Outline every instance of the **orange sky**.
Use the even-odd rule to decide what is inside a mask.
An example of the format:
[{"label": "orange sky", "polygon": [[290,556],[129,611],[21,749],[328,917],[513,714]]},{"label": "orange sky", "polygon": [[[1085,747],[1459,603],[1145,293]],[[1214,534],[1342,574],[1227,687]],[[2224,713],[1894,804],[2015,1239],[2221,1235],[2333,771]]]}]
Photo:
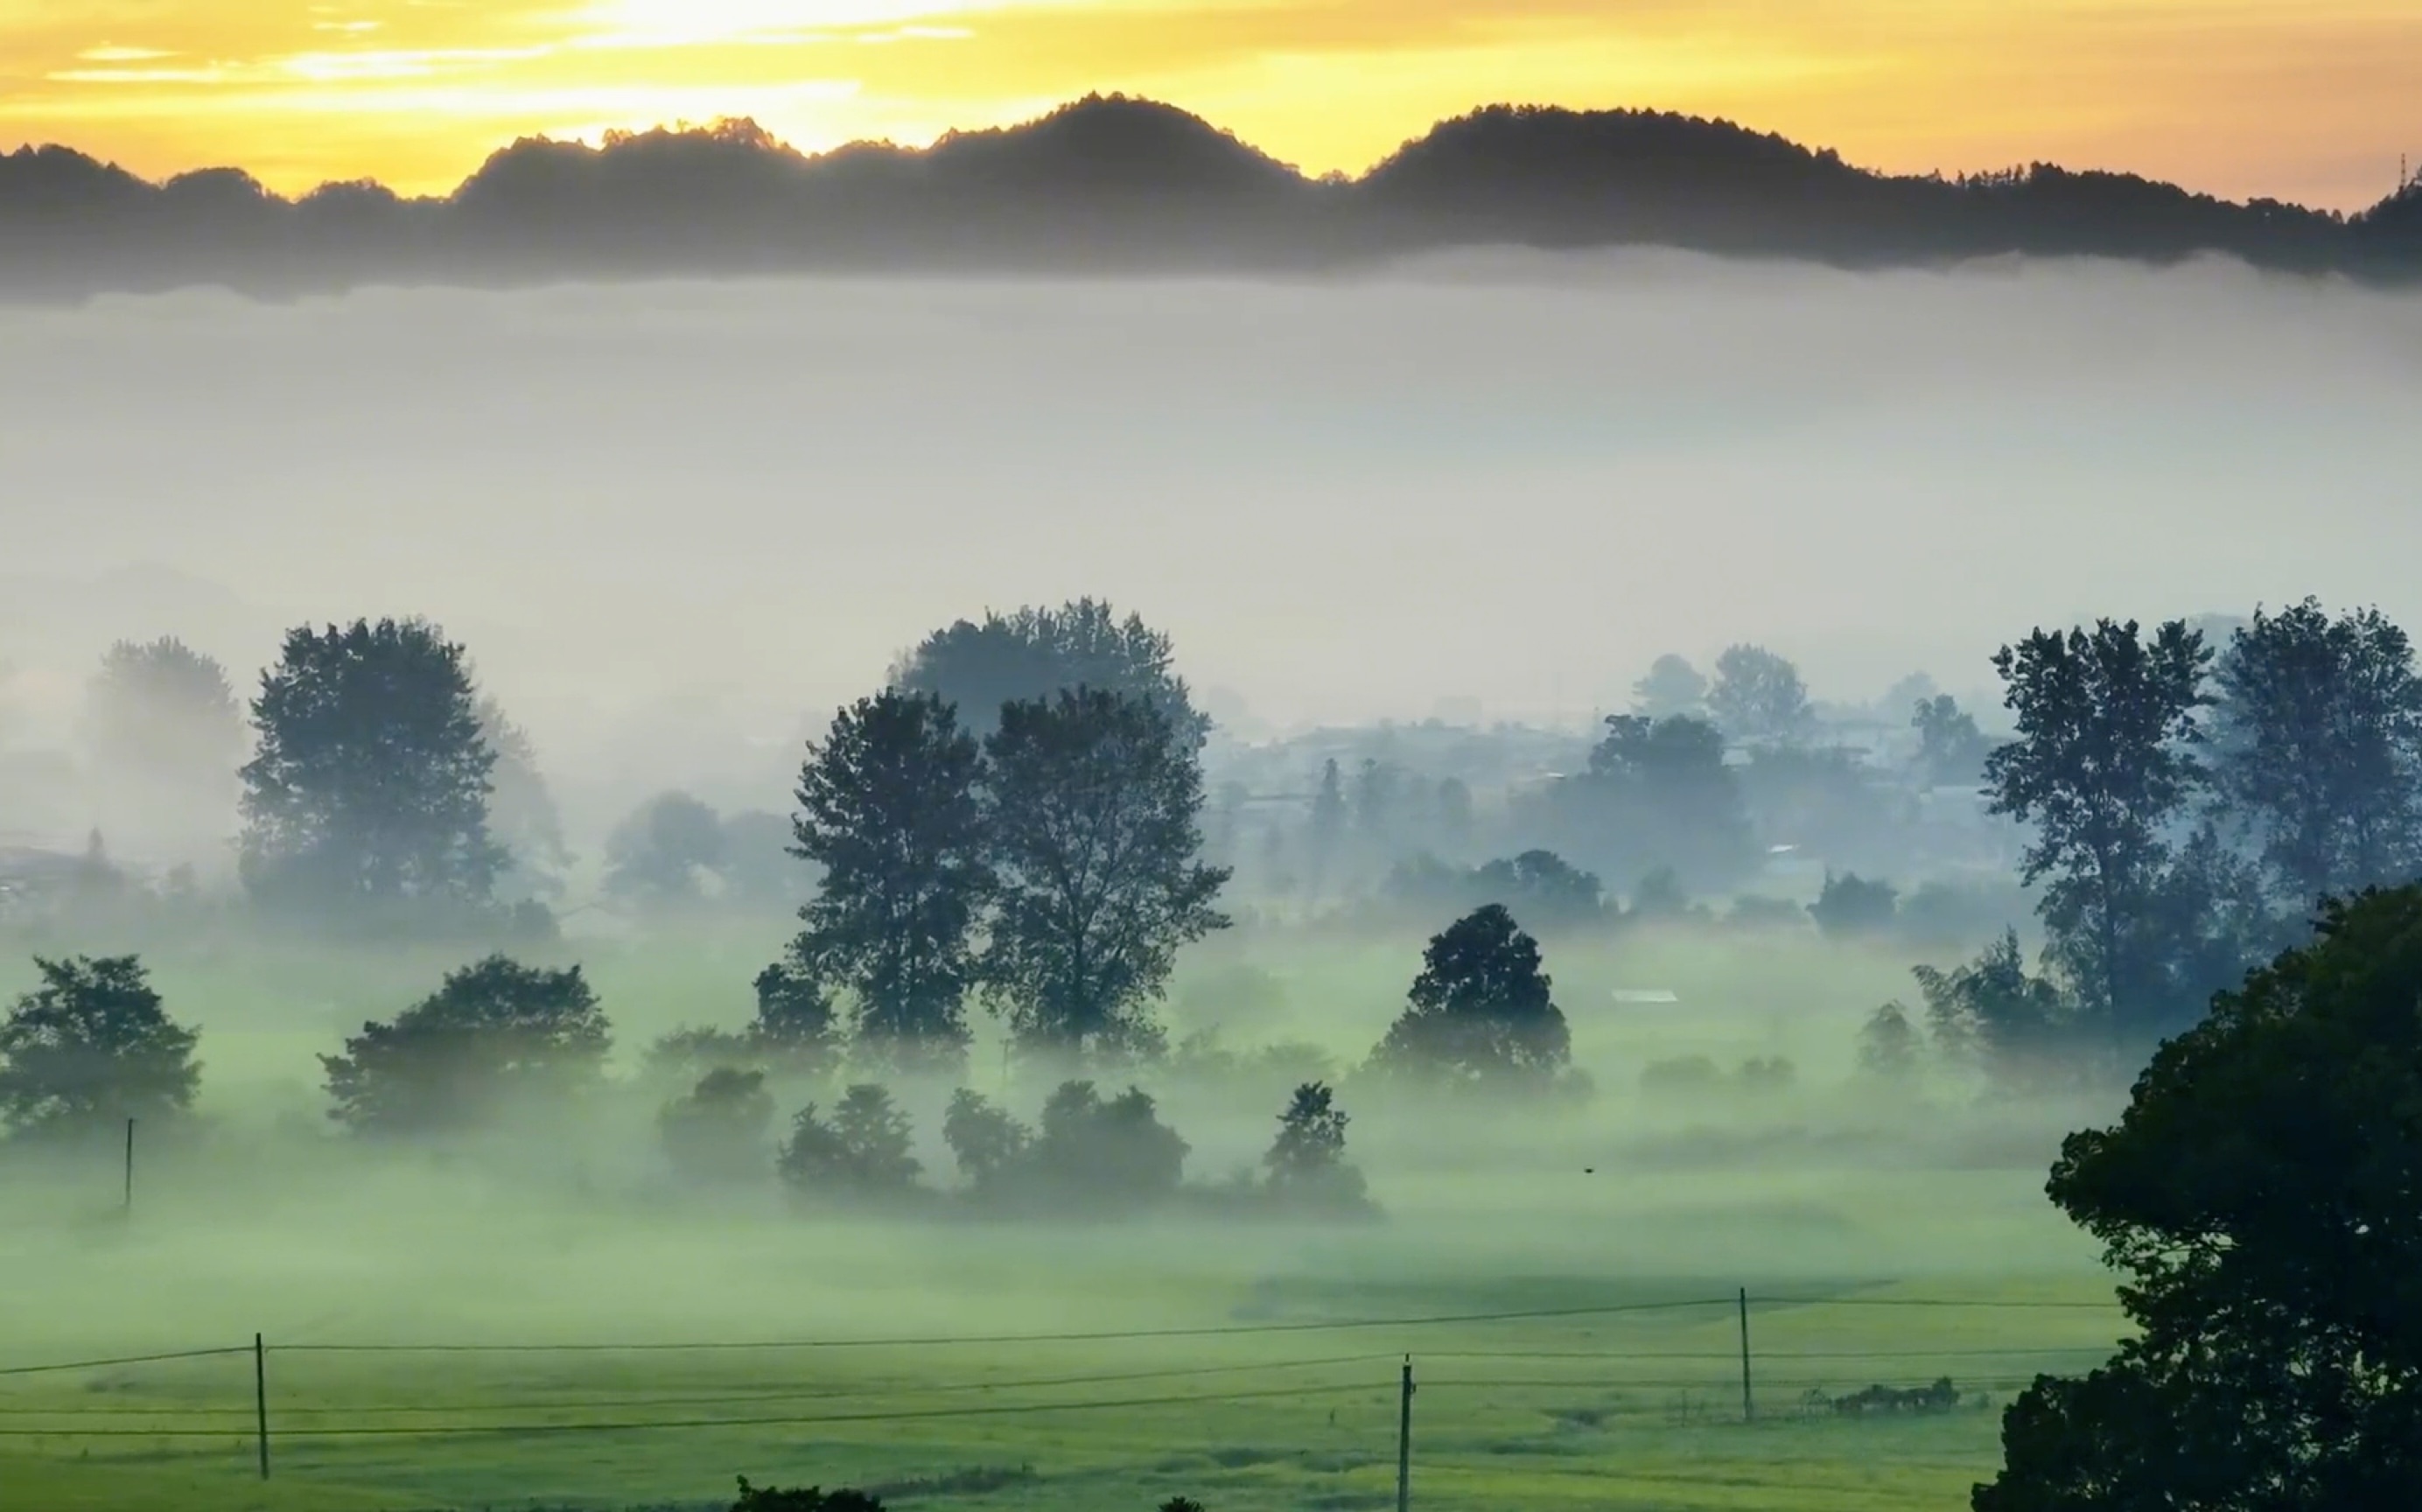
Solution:
[{"label": "orange sky", "polygon": [[232,162],[290,191],[330,178],[377,177],[405,190],[444,191],[511,137],[747,115],[807,149],[869,136],[922,142],[944,129],[1008,123],[1093,89],[1146,94],[1186,106],[1307,170],[1360,169],[1440,117],[1492,101],[1648,106],[1730,117],[1889,169],[1995,167],[2037,159],[2140,171],[2233,197],[2267,195],[2353,209],[2392,190],[2400,150],[2422,156],[2422,0],[0,0],[0,143],[61,140],[149,174]]}]

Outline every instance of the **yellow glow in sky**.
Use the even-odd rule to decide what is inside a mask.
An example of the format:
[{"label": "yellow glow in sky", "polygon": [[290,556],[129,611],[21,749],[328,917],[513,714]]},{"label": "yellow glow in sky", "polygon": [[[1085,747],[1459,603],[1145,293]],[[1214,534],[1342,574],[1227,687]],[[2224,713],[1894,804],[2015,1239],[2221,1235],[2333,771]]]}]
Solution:
[{"label": "yellow glow in sky", "polygon": [[2263,195],[2354,209],[2393,190],[2400,150],[2422,156],[2422,12],[2412,0],[0,0],[0,143],[63,141],[149,175],[233,163],[287,191],[332,179],[376,177],[406,191],[443,192],[511,138],[746,116],[810,150],[863,137],[922,143],[944,130],[1010,123],[1092,90],[1139,93],[1180,104],[1308,171],[1360,170],[1440,118],[1492,101],[1644,106],[1728,117],[1890,170],[1988,168],[2036,160],[2138,171],[2237,197]]}]

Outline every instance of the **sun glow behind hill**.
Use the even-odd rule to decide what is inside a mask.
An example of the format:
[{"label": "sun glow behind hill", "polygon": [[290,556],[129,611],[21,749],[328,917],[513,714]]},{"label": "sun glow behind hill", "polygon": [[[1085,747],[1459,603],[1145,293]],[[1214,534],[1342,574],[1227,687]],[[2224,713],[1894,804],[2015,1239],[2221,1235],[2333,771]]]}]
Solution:
[{"label": "sun glow behind hill", "polygon": [[2269,195],[2352,209],[2386,192],[2422,87],[2422,37],[2392,0],[2137,0],[2026,11],[1969,0],[1918,9],[1878,0],[1819,0],[1783,11],[1739,0],[1691,7],[1618,8],[1537,0],[1478,8],[1438,0],[507,0],[443,7],[379,0],[165,0],[134,17],[0,1],[0,140],[64,140],[155,176],[204,163],[239,163],[279,189],[370,175],[411,192],[448,189],[499,143],[531,133],[593,137],[606,129],[747,115],[810,150],[866,137],[921,143],[946,131],[1011,123],[1093,89],[1171,99],[1310,171],[1363,168],[1433,122],[1489,99],[1661,107],[1733,117],[1891,170],[1974,168],[2035,159],[2135,169],[2234,197]]}]

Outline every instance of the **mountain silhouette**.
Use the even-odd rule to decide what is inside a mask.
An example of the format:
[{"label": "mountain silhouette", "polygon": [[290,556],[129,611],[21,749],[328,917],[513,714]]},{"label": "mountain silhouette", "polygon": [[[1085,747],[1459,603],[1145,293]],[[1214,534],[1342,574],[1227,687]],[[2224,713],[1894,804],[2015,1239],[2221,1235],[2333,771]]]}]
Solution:
[{"label": "mountain silhouette", "polygon": [[1822,151],[1724,121],[1653,112],[1492,106],[1441,123],[1358,179],[1308,177],[1186,112],[1146,100],[1093,96],[1018,127],[948,134],[925,150],[859,143],[811,156],[747,121],[609,134],[600,146],[527,138],[495,152],[448,197],[405,199],[372,182],[333,183],[289,200],[234,168],[207,168],[154,183],[61,146],[28,147],[0,157],[0,297],[43,299],[213,284],[271,296],[390,281],[506,284],[552,279],[826,271],[1106,273],[1329,269],[1455,247],[1653,245],[1861,266],[1929,263],[2005,254],[2076,255],[2162,261],[2219,253],[2267,268],[2400,282],[2422,275],[2422,183],[2352,218],[2271,200],[2233,203],[2135,176],[2043,166],[1964,177],[1878,175]]}]

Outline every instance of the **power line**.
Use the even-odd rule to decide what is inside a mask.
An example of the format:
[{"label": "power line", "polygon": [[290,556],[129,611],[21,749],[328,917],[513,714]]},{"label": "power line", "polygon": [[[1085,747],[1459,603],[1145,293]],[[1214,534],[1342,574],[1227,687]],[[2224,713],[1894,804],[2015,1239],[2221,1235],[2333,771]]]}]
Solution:
[{"label": "power line", "polygon": [[[380,1425],[294,1429],[277,1435],[282,1440],[319,1440],[369,1437],[418,1438],[645,1431],[880,1423],[1179,1406],[1209,1406],[1260,1400],[1379,1392],[1372,1383],[1342,1383],[1216,1394],[1196,1394],[1069,1403],[1005,1404],[890,1411],[746,1418],[720,1417],[673,1420],[492,1424],[432,1426]],[[0,1428],[0,1438],[87,1438],[205,1439],[229,1436],[229,1429],[81,1429]]]},{"label": "power line", "polygon": [[772,1341],[658,1342],[525,1344],[309,1344],[272,1346],[272,1353],[352,1353],[495,1354],[606,1352],[702,1352],[933,1347],[1136,1341],[1448,1326],[1519,1321],[1539,1321],[1731,1306],[1733,1298],[1722,1298],[1424,1316],[1200,1326],[1140,1330]]},{"label": "power line", "polygon": [[130,1365],[230,1356],[251,1352],[247,1347],[198,1349],[50,1364],[19,1366],[0,1368],[0,1377],[20,1377],[42,1374],[84,1371]]}]

